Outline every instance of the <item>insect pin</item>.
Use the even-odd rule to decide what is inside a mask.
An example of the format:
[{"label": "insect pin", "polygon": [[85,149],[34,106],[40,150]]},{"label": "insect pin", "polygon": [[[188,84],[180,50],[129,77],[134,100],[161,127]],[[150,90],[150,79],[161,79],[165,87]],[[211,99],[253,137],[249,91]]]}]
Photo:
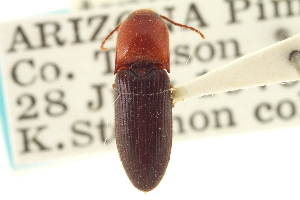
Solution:
[{"label": "insect pin", "polygon": [[103,41],[101,45],[101,50],[108,50],[104,46],[107,39],[116,31],[118,31],[116,50],[115,69],[114,74],[116,74],[114,87],[115,93],[115,132],[116,142],[120,158],[126,173],[132,184],[139,190],[146,192],[153,190],[159,184],[163,177],[169,162],[172,143],[172,102],[171,85],[168,73],[170,72],[169,59],[169,35],[167,27],[163,19],[173,24],[181,27],[188,28],[198,33],[204,40],[204,35],[195,28],[180,24],[173,21],[148,9],[140,9],[133,12],[121,23],[112,31],[108,35]]}]

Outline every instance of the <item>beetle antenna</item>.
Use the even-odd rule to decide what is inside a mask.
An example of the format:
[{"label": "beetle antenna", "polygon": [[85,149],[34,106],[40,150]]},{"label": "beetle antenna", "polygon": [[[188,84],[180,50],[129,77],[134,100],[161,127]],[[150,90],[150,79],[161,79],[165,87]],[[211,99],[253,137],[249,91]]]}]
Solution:
[{"label": "beetle antenna", "polygon": [[108,50],[108,48],[104,47],[105,42],[111,37],[113,33],[117,31],[120,25],[120,24],[114,28],[104,39],[101,44],[100,47],[101,50],[104,51]]},{"label": "beetle antenna", "polygon": [[197,33],[204,39],[205,39],[204,33],[203,35],[200,31],[193,27],[188,26],[183,24],[177,23],[166,17],[162,15],[160,15],[160,17],[173,24],[177,26],[187,28],[191,30],[196,32]]}]

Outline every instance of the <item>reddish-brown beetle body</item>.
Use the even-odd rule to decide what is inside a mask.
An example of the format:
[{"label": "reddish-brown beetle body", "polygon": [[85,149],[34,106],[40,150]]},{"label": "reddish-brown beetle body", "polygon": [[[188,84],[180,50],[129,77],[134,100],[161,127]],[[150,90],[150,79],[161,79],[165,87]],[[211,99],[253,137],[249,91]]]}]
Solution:
[{"label": "reddish-brown beetle body", "polygon": [[122,163],[127,174],[133,185],[138,189],[145,192],[153,189],[158,185],[165,173],[170,157],[172,142],[172,103],[169,77],[164,69],[169,70],[169,46],[168,31],[166,25],[157,14],[149,10],[139,10],[132,13],[120,26],[117,40],[116,57],[115,101],[115,131],[117,146]]},{"label": "reddish-brown beetle body", "polygon": [[170,157],[172,142],[172,111],[171,84],[167,72],[170,72],[169,62],[169,37],[167,27],[162,18],[178,26],[188,28],[198,33],[204,38],[203,34],[195,28],[180,24],[173,21],[148,9],[140,9],[131,13],[126,20],[116,27],[104,40],[101,45],[101,50],[105,50],[104,43],[114,32],[118,30],[116,53],[115,70],[116,77],[114,86],[115,92],[115,133],[117,146],[121,161],[128,176],[133,185],[138,189],[145,192],[150,191],[156,187],[164,176]]},{"label": "reddish-brown beetle body", "polygon": [[170,72],[169,63],[169,37],[168,30],[166,25],[158,14],[150,10],[146,9],[141,9],[133,12],[129,15],[127,19],[123,21],[118,29],[117,45],[116,52],[115,74],[121,68],[127,67],[134,62],[138,62],[143,61],[155,63]]}]

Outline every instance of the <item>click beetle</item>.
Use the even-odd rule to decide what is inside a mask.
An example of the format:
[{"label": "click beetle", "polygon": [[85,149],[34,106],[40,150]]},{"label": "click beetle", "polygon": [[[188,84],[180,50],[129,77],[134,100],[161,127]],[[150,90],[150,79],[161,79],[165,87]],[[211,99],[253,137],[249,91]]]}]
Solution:
[{"label": "click beetle", "polygon": [[169,162],[171,152],[172,140],[172,103],[171,85],[168,73],[170,72],[169,43],[169,35],[167,27],[163,20],[164,19],[176,25],[190,29],[198,33],[204,40],[204,35],[195,28],[177,23],[149,9],[140,9],[133,12],[109,34],[103,41],[101,45],[101,50],[107,50],[104,46],[107,39],[116,31],[118,31],[116,50],[115,69],[114,74],[116,74],[114,87],[115,93],[115,132],[116,142],[120,158],[126,173],[133,185],[138,189],[145,192],[153,190],[160,182],[164,175]]}]

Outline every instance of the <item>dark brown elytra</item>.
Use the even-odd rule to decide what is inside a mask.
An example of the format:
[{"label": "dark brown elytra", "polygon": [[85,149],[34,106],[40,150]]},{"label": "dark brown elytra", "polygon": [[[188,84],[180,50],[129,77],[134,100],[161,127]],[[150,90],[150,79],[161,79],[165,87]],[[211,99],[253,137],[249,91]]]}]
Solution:
[{"label": "dark brown elytra", "polygon": [[108,50],[103,46],[107,39],[116,31],[118,31],[115,66],[115,73],[116,75],[114,87],[115,91],[115,133],[117,146],[120,158],[126,173],[133,185],[138,189],[145,192],[153,190],[160,182],[164,175],[169,162],[172,143],[172,108],[171,85],[167,72],[170,72],[169,62],[169,36],[167,27],[162,18],[176,25],[190,29],[200,34],[203,39],[203,34],[195,28],[177,23],[148,9],[141,9],[133,12],[108,35],[103,41],[101,45],[101,50]]}]

